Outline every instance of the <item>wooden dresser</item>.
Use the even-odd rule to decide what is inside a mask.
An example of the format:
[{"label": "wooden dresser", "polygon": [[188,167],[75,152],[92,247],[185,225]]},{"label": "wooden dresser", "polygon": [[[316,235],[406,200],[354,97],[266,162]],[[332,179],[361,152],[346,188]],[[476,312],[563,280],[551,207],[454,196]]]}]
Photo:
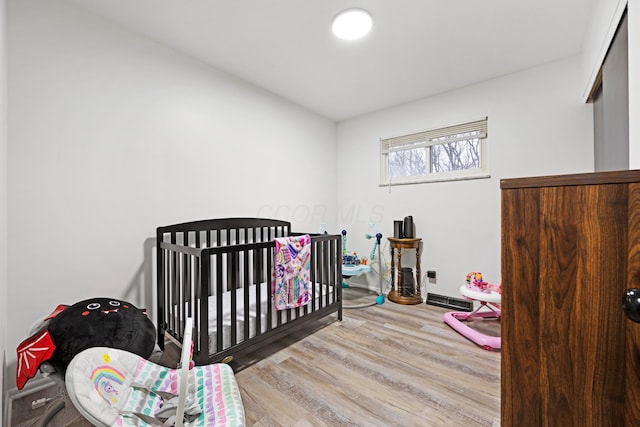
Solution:
[{"label": "wooden dresser", "polygon": [[622,309],[622,297],[627,288],[640,288],[640,170],[501,180],[502,235],[502,280],[501,421],[503,426],[640,426],[640,324],[628,320]]}]

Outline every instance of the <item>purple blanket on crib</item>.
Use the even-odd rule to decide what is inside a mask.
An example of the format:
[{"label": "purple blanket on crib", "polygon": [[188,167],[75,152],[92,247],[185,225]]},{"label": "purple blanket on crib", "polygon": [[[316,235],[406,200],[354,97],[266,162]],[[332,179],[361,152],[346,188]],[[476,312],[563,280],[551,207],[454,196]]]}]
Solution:
[{"label": "purple blanket on crib", "polygon": [[302,236],[275,238],[275,251],[274,270],[272,274],[272,291],[275,308],[279,310],[303,306],[309,302],[309,289],[311,246],[311,240],[309,235],[302,235]]}]

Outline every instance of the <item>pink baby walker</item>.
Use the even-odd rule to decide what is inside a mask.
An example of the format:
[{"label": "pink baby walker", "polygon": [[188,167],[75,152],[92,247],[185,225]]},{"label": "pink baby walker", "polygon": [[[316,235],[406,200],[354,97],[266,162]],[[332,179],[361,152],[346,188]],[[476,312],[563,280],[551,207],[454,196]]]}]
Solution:
[{"label": "pink baby walker", "polygon": [[480,305],[474,312],[448,312],[443,315],[444,322],[465,337],[487,350],[499,350],[501,347],[501,337],[482,333],[466,324],[474,320],[489,320],[496,319],[499,323],[501,312],[500,306],[501,298],[501,285],[490,284],[484,281],[480,272],[471,272],[466,277],[466,284],[460,287],[460,291],[464,298],[473,301],[479,301]]}]

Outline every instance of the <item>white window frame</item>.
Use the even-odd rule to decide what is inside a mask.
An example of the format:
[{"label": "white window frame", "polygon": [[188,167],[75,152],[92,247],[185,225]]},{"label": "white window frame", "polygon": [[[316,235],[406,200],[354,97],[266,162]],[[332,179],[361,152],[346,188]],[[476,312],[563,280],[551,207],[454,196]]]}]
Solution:
[{"label": "white window frame", "polygon": [[[380,186],[385,186],[411,184],[431,182],[490,178],[487,157],[487,131],[488,117],[481,119],[400,136],[380,139]],[[431,146],[443,144],[445,142],[453,142],[467,138],[456,138],[456,135],[464,134],[477,131],[480,142],[480,167],[476,168],[443,172],[430,172],[431,167],[430,163],[431,159],[429,150]],[[409,148],[413,149],[422,148],[427,149],[426,156],[427,162],[425,174],[397,177],[390,177],[388,157],[390,152]],[[448,139],[443,141],[443,137]]]}]

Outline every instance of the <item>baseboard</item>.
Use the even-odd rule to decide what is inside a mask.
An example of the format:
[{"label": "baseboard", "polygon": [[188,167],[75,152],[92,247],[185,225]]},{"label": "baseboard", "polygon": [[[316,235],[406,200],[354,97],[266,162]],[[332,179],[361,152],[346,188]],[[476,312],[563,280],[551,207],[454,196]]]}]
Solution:
[{"label": "baseboard", "polygon": [[473,311],[473,302],[468,300],[457,298],[441,295],[431,293],[427,293],[426,304],[432,305],[440,307],[469,312]]}]

